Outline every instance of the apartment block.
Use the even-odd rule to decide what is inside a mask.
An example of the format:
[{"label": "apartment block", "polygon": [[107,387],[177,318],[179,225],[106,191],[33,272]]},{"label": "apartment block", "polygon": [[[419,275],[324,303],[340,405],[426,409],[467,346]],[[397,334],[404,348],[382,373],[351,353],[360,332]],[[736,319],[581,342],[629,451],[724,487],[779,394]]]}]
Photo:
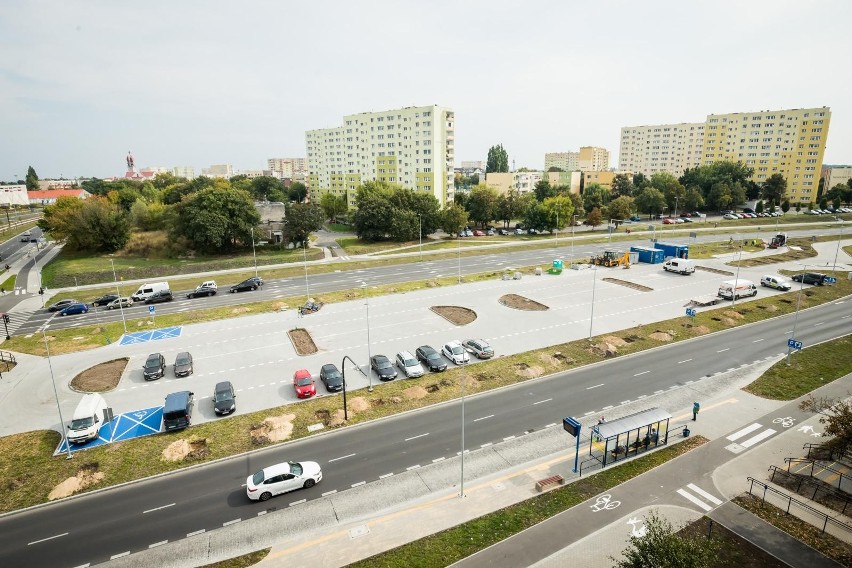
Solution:
[{"label": "apartment block", "polygon": [[231,178],[234,174],[233,166],[230,164],[221,164],[219,165],[212,165],[207,168],[202,168],[202,176],[208,177]]},{"label": "apartment block", "polygon": [[480,160],[466,161],[463,160],[460,167],[464,170],[480,170],[485,171],[487,163],[488,162]]},{"label": "apartment block", "polygon": [[171,171],[174,176],[179,177],[186,178],[187,180],[191,180],[195,178],[194,168],[190,166],[175,166]]},{"label": "apartment block", "polygon": [[816,200],[819,181],[831,115],[829,107],[707,115],[701,164],[708,164],[723,160],[742,162],[754,169],[752,180],[760,184],[776,172],[782,174],[787,181],[786,198],[793,202],[809,203]]},{"label": "apartment block", "polygon": [[311,199],[316,201],[326,191],[338,195],[349,194],[350,205],[354,205],[355,190],[362,182],[378,180],[398,184],[416,191],[428,192],[435,196],[442,207],[454,198],[454,112],[450,109],[434,105],[362,113],[345,116],[341,127],[306,131],[307,168]]},{"label": "apartment block", "polygon": [[852,179],[852,166],[848,165],[824,165],[822,168],[822,172],[821,177],[825,179],[824,186],[825,192],[839,184],[847,185],[848,180]]},{"label": "apartment block", "polygon": [[275,177],[292,179],[298,174],[305,174],[307,170],[307,160],[304,158],[269,158],[267,161],[267,169],[273,172]]},{"label": "apartment block", "polygon": [[561,152],[559,153],[545,153],[545,160],[544,171],[548,171],[553,167],[559,168],[565,172],[572,172],[580,169],[579,163],[580,157],[580,152]]},{"label": "apartment block", "polygon": [[705,123],[682,123],[678,124],[649,125],[624,127],[621,130],[618,170],[640,172],[648,176],[665,171],[679,177],[688,168],[696,167],[701,163],[704,140]]},{"label": "apartment block", "polygon": [[579,156],[579,169],[584,172],[591,171],[605,171],[609,170],[610,152],[604,148],[598,147],[580,147]]}]

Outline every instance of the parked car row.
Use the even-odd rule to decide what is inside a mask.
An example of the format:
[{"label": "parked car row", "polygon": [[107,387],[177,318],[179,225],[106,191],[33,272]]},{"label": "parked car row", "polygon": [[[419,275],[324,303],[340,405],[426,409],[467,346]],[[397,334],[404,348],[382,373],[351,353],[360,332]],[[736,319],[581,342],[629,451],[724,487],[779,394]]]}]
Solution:
[{"label": "parked car row", "polygon": [[806,214],[813,215],[829,215],[841,213],[848,213],[852,212],[852,208],[839,207],[835,209],[811,209],[803,212]]},{"label": "parked car row", "polygon": [[740,219],[759,218],[763,218],[780,217],[784,214],[776,210],[775,212],[749,213],[744,212],[742,213],[726,212],[722,218],[728,220]]}]

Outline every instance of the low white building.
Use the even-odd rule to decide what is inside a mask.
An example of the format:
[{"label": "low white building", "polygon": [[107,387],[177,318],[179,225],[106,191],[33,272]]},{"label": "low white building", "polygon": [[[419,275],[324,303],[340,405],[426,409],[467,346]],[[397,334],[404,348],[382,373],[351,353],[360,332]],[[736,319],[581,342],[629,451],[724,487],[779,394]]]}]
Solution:
[{"label": "low white building", "polygon": [[28,198],[26,186],[22,184],[20,185],[4,185],[0,186],[0,206],[5,207],[20,205],[28,205],[30,202]]}]

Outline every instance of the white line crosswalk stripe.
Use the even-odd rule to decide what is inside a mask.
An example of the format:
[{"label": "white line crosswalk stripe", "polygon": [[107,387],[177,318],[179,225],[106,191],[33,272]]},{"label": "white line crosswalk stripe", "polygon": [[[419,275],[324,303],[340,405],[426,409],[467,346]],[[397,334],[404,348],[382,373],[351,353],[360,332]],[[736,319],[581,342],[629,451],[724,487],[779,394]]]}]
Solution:
[{"label": "white line crosswalk stripe", "polygon": [[732,442],[725,448],[733,453],[739,453],[752,446],[770,437],[776,433],[776,429],[766,428],[761,432],[743,440],[744,437],[765,427],[758,423],[754,423],[746,427],[727,436],[726,439]]},{"label": "white line crosswalk stripe", "polygon": [[716,506],[722,505],[723,501],[692,483],[688,483],[686,488],[679,488],[676,492],[706,512],[710,511]]},{"label": "white line crosswalk stripe", "polygon": [[686,486],[696,493],[700,495],[714,504],[718,506],[723,502],[711,494],[703,490],[694,484],[691,483]]},{"label": "white line crosswalk stripe", "polygon": [[762,425],[758,423],[754,423],[749,426],[738,431],[726,437],[729,441],[734,441],[762,427]]},{"label": "white line crosswalk stripe", "polygon": [[713,508],[699,499],[683,489],[678,489],[677,492],[679,494],[699,507],[708,512]]},{"label": "white line crosswalk stripe", "polygon": [[742,442],[741,445],[747,448],[773,435],[776,431],[772,429],[767,429],[759,434]]}]

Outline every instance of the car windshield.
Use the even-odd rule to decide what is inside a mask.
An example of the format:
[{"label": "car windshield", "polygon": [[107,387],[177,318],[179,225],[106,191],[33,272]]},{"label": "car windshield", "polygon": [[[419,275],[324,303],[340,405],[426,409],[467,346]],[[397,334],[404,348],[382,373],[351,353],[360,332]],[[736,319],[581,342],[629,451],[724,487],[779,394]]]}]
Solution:
[{"label": "car windshield", "polygon": [[289,462],[290,469],[290,473],[297,476],[302,474],[303,472],[303,468],[300,463]]},{"label": "car windshield", "polygon": [[73,420],[70,427],[73,430],[77,430],[87,428],[93,425],[94,422],[93,417],[85,417],[87,418],[75,419]]},{"label": "car windshield", "polygon": [[453,346],[451,350],[454,355],[459,355],[465,352],[461,346]]},{"label": "car windshield", "polygon": [[435,360],[440,359],[440,354],[434,351],[430,352],[429,351],[426,355],[427,359],[431,360]]},{"label": "car windshield", "polygon": [[406,367],[410,367],[415,366],[418,364],[416,360],[412,358],[409,358],[404,360],[404,364]]},{"label": "car windshield", "polygon": [[214,400],[216,402],[223,402],[228,401],[232,399],[230,392],[226,390],[227,391],[218,391],[215,393]]},{"label": "car windshield", "polygon": [[307,386],[313,383],[311,377],[302,377],[297,380],[297,385],[300,386]]},{"label": "car windshield", "polygon": [[256,472],[252,477],[252,482],[255,486],[259,485],[263,482],[265,478],[263,469],[260,471]]},{"label": "car windshield", "polygon": [[186,365],[190,364],[190,360],[188,356],[184,356],[186,357],[178,357],[175,364],[179,366]]},{"label": "car windshield", "polygon": [[383,369],[391,367],[391,364],[389,360],[385,358],[386,359],[378,359],[376,360],[376,364],[377,368],[382,369]]},{"label": "car windshield", "polygon": [[159,364],[159,359],[150,359],[146,361],[145,366],[147,368],[155,368],[159,367],[160,363]]},{"label": "car windshield", "polygon": [[330,369],[332,370],[327,370],[325,371],[325,375],[327,379],[337,379],[341,377],[341,375],[339,371],[335,369]]},{"label": "car windshield", "polygon": [[490,346],[486,344],[487,345],[480,345],[480,347],[481,351],[486,352],[490,352],[493,350]]}]

